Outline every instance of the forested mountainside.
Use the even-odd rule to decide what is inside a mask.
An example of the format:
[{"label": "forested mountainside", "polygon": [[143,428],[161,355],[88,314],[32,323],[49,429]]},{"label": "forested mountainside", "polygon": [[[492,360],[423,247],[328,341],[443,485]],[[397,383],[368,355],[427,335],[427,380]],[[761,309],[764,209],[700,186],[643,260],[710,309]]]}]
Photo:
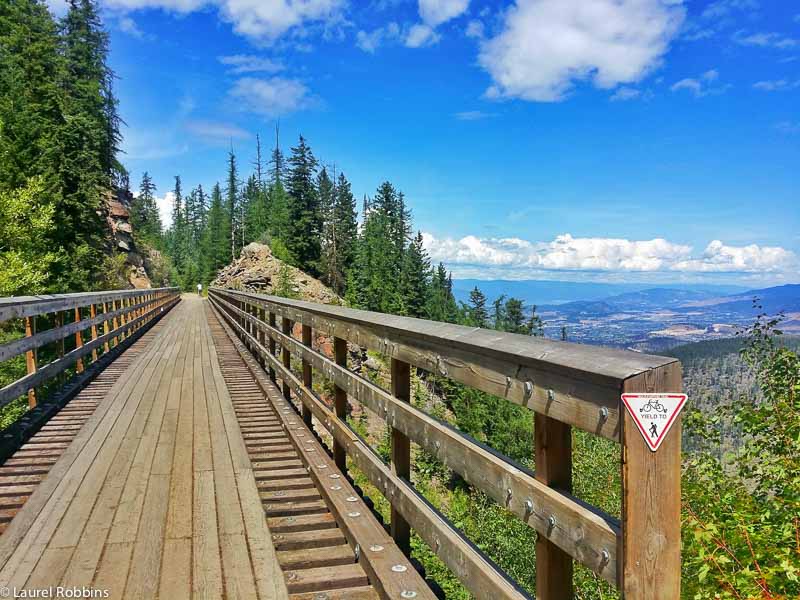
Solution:
[{"label": "forested mountainside", "polygon": [[156,271],[161,261],[146,248],[136,248],[133,240],[126,240],[127,216],[119,212],[129,198],[127,172],[118,158],[121,135],[113,73],[108,66],[108,36],[102,25],[97,4],[91,0],[72,0],[63,19],[55,20],[44,1],[17,0],[0,3],[0,295],[74,291],[148,284],[143,269],[148,258]]}]

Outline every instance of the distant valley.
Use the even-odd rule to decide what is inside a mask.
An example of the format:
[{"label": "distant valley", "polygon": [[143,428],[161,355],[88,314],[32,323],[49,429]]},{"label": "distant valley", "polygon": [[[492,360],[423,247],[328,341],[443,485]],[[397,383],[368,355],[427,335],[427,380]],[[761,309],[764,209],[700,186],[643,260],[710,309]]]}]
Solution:
[{"label": "distant valley", "polygon": [[[780,328],[788,334],[800,334],[800,284],[750,290],[728,286],[690,286],[652,287],[628,284],[578,284],[570,282],[510,282],[462,280],[454,282],[457,297],[463,301],[468,300],[468,291],[464,294],[464,288],[478,286],[491,300],[503,293],[523,299],[528,306],[536,304],[538,313],[545,322],[545,335],[559,339],[565,326],[568,340],[626,348],[648,352],[658,352],[686,343],[732,337],[743,328],[749,326],[761,311],[773,315],[783,312],[786,317]],[[561,302],[562,297],[585,293],[585,298]],[[754,307],[754,299],[758,299],[758,307]]]}]

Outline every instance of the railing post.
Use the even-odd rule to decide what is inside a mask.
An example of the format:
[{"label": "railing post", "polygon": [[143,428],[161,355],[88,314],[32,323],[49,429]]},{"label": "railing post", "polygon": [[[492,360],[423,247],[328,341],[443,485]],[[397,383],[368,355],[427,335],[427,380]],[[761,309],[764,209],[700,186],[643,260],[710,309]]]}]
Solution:
[{"label": "railing post", "polygon": [[[312,366],[307,360],[303,359],[302,361],[303,377],[303,383],[306,388],[310,390],[312,389]],[[303,324],[302,327],[302,343],[309,348],[312,346],[312,330],[310,326]],[[303,403],[302,408],[302,417],[305,424],[310,428],[312,425],[312,413],[310,407]]]},{"label": "railing post", "polygon": [[[105,336],[110,333],[110,327],[109,320],[105,319],[103,323],[103,330]],[[108,353],[110,351],[110,347],[107,337],[104,343],[104,353]],[[103,304],[103,310],[104,314],[108,314],[108,305],[105,301]]]},{"label": "railing post", "polygon": [[[92,341],[97,340],[97,328],[95,323],[93,322],[91,326],[91,337]],[[96,317],[96,306],[93,302],[90,306],[90,319],[94,320]],[[92,362],[96,362],[98,357],[96,346],[91,353],[92,358]]]},{"label": "railing post", "polygon": [[[75,339],[76,349],[81,348],[83,345],[82,333],[80,329],[75,332]],[[84,370],[84,364],[82,358],[78,358],[76,364],[76,369],[77,373],[82,373]],[[75,324],[80,323],[81,319],[80,308],[76,307],[74,311]]]},{"label": "railing post", "polygon": [[[410,482],[411,470],[411,452],[409,438],[398,430],[392,427],[391,432],[391,467],[394,474]],[[411,391],[411,372],[409,363],[391,358],[391,381],[392,395],[401,401],[409,403]],[[410,526],[392,503],[391,510],[391,533],[395,542],[402,551],[407,554],[410,552]]]},{"label": "railing post", "polygon": [[[346,420],[347,406],[347,394],[346,390],[338,386],[334,386],[335,393],[334,398],[334,410],[337,417],[343,420]],[[347,342],[345,339],[334,337],[334,360],[336,364],[346,368],[347,366]],[[333,455],[334,461],[341,472],[346,473],[346,449],[334,437],[333,444]]]},{"label": "railing post", "polygon": [[[622,420],[622,542],[620,566],[620,587],[625,600],[668,600],[680,597],[681,548],[680,514],[681,504],[680,478],[681,466],[681,422],[679,413],[659,449],[653,453],[647,446],[631,416],[620,402],[620,411],[624,416]],[[659,392],[680,393],[682,385],[680,364],[676,362],[653,369],[624,381],[623,393],[650,393]]]},{"label": "railing post", "polygon": [[[290,372],[291,362],[291,355],[290,350],[287,344],[282,344],[282,363],[286,370]],[[289,384],[287,378],[283,376],[282,387],[284,397],[288,402],[291,398],[291,393]],[[284,317],[282,319],[282,333],[288,336],[291,336],[291,322],[288,318]]]},{"label": "railing post", "polygon": [[[35,350],[30,350],[26,352],[26,368],[29,375],[36,372],[37,368],[37,364]],[[30,337],[36,333],[35,316],[25,318],[25,329],[26,337]],[[32,388],[28,390],[28,396],[29,408],[34,408],[37,404],[35,389]]]},{"label": "railing post", "polygon": [[[535,475],[538,480],[552,487],[568,492],[572,492],[572,459],[571,426],[542,414],[535,413]],[[536,598],[543,600],[573,599],[573,565],[571,556],[543,536],[538,534],[536,546]],[[552,528],[558,525],[554,522]]]},{"label": "railing post", "polygon": [[[269,351],[272,356],[276,356],[276,343],[273,337],[270,335],[269,342]],[[276,326],[276,314],[270,311],[268,321],[269,326],[274,329]],[[269,374],[270,380],[274,383],[276,383],[276,371],[270,364],[269,370]]]}]

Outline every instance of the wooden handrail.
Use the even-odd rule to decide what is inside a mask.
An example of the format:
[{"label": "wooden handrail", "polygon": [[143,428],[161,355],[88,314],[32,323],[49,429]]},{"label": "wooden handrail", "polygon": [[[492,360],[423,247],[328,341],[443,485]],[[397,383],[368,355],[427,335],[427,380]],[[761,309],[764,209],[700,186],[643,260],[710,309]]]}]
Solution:
[{"label": "wooden handrail", "polygon": [[[0,407],[28,391],[31,408],[36,404],[36,396],[30,392],[75,364],[79,373],[84,370],[84,358],[90,355],[92,363],[98,359],[100,349],[108,353],[111,340],[116,345],[121,339],[152,320],[156,314],[174,305],[179,299],[179,288],[161,288],[150,290],[126,290],[115,292],[101,292],[35,297],[12,297],[0,299],[0,321],[15,318],[25,318],[28,324],[36,317],[56,312],[56,327],[35,333],[28,327],[27,336],[0,346],[0,363],[23,353],[28,357],[28,374],[0,389]],[[55,342],[59,344],[58,358],[44,365],[32,363],[30,359],[36,349]],[[129,299],[128,306],[105,313],[108,302]],[[62,351],[64,341],[75,335],[75,348],[69,352]],[[75,320],[68,324],[63,324],[63,313],[70,309],[74,312]],[[89,305],[91,318],[81,319],[81,308]],[[91,329],[91,339],[85,343],[81,332]],[[103,335],[97,335],[97,324],[105,323]],[[98,303],[105,311],[98,315],[96,309]],[[107,327],[109,320],[113,320],[114,328]]]},{"label": "wooden handrail", "polygon": [[[262,363],[281,380],[287,402],[293,394],[333,436],[335,451],[346,453],[388,500],[395,515],[412,527],[477,598],[517,598],[520,593],[513,583],[416,492],[409,481],[404,457],[407,441],[413,441],[537,531],[537,597],[547,600],[572,596],[572,560],[580,562],[624,592],[626,599],[670,599],[680,596],[680,423],[676,422],[658,453],[650,452],[620,403],[622,391],[680,392],[680,364],[673,359],[540,339],[215,288],[209,289],[211,303]],[[411,364],[525,405],[536,413],[537,474],[530,471],[406,402],[402,365]],[[623,522],[570,495],[571,425],[622,443]],[[310,347],[311,328],[333,337],[334,346],[346,347],[346,341],[387,355],[397,367],[397,385],[390,392],[350,371],[339,352],[333,360]],[[386,465],[346,423],[340,397],[352,397],[386,420],[393,433],[393,458],[398,464]],[[291,372],[290,354],[331,380],[337,391],[336,408],[330,410],[306,383],[312,380],[305,370],[302,378]],[[303,325],[303,341],[294,339],[289,322]],[[277,329],[275,315],[281,318],[284,326]],[[407,535],[402,530],[397,533],[402,543]],[[547,401],[537,399],[543,391]]]},{"label": "wooden handrail", "polygon": [[350,342],[510,401],[606,438],[620,441],[620,389],[626,380],[669,365],[678,365],[677,359],[621,350],[564,342],[373,312],[236,291],[237,297],[330,336],[345,339]]}]

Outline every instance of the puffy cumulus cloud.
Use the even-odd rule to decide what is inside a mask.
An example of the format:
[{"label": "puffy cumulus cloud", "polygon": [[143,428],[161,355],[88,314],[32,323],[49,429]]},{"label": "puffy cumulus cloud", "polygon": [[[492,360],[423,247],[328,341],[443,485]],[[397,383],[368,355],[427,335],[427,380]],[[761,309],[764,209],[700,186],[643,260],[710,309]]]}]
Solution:
[{"label": "puffy cumulus cloud", "polygon": [[408,29],[405,38],[405,46],[412,48],[418,48],[437,44],[441,37],[436,31],[436,27],[465,13],[469,6],[469,0],[418,0],[418,10],[422,22],[414,25]]},{"label": "puffy cumulus cloud", "polygon": [[316,100],[311,95],[307,87],[300,80],[277,77],[262,79],[250,77],[245,77],[236,81],[229,94],[243,109],[272,118],[281,116],[304,109],[310,108],[316,104]]},{"label": "puffy cumulus cloud", "polygon": [[528,271],[675,272],[730,272],[751,273],[787,271],[797,265],[797,257],[791,252],[781,248],[752,246],[739,247],[727,246],[718,241],[711,242],[701,256],[693,256],[691,246],[673,243],[661,238],[640,241],[614,238],[576,238],[568,234],[560,235],[550,242],[532,242],[516,238],[482,238],[467,236],[459,239],[437,238],[429,233],[423,233],[424,244],[434,262],[441,261],[449,265],[469,266],[490,269],[496,274],[499,268],[517,272]]},{"label": "puffy cumulus cloud", "polygon": [[662,63],[661,59],[684,19],[685,11],[679,0],[518,0],[505,14],[502,31],[481,45],[479,62],[495,81],[487,91],[487,96],[495,98],[519,98],[532,101],[560,101],[567,95],[576,81],[590,81],[597,87],[610,88],[622,83],[636,82]]},{"label": "puffy cumulus cloud", "polygon": [[409,30],[405,40],[405,46],[412,48],[418,48],[435,44],[440,40],[440,36],[433,28],[426,24],[414,24]]},{"label": "puffy cumulus cloud", "polygon": [[786,271],[796,268],[798,264],[797,256],[792,252],[780,247],[770,247],[753,244],[741,247],[728,246],[718,240],[713,240],[706,248],[701,257],[678,262],[673,265],[672,269],[679,271],[710,272],[739,272],[743,273],[776,272]]},{"label": "puffy cumulus cloud", "polygon": [[237,33],[269,44],[293,29],[317,22],[326,24],[341,21],[341,14],[347,0],[106,0],[105,5],[111,8],[122,10],[132,10],[148,8],[158,8],[183,14],[192,12],[214,5],[226,21],[230,22]]},{"label": "puffy cumulus cloud", "polygon": [[459,16],[468,10],[469,0],[419,0],[419,12],[420,16],[424,22],[432,27],[436,26]]},{"label": "puffy cumulus cloud", "polygon": [[285,69],[282,64],[270,58],[244,54],[219,56],[218,61],[222,64],[228,66],[230,72],[236,74],[260,72],[275,73]]}]

